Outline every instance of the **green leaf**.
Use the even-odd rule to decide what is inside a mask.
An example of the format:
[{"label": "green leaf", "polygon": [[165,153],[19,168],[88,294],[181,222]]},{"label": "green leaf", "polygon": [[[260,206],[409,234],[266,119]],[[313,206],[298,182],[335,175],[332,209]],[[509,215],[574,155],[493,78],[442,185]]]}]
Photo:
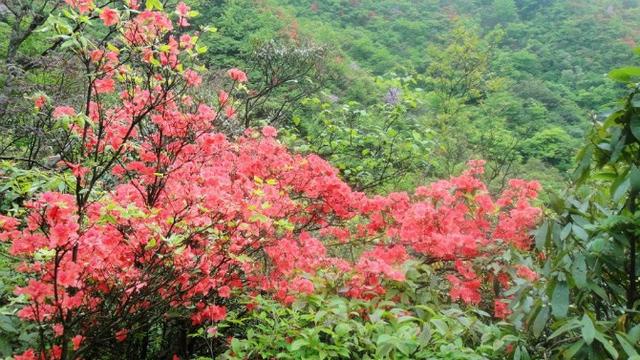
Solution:
[{"label": "green leaf", "polygon": [[208,47],[206,46],[198,46],[197,45],[196,50],[198,54],[203,54],[207,52],[208,51]]},{"label": "green leaf", "polygon": [[560,239],[563,240],[564,240],[570,235],[572,226],[571,227],[571,223],[567,223],[563,228],[560,234]]},{"label": "green leaf", "polygon": [[163,6],[160,0],[146,0],[145,6],[146,8],[146,10],[152,10],[156,9],[159,10],[163,10]]},{"label": "green leaf", "polygon": [[606,291],[601,287],[597,285],[590,283],[587,287],[602,299],[606,301],[608,298]]},{"label": "green leaf", "polygon": [[629,124],[632,135],[638,140],[640,140],[640,116],[639,116],[635,114],[631,116],[630,122]]},{"label": "green leaf", "polygon": [[385,343],[390,343],[394,341],[393,337],[387,334],[381,334],[377,339],[376,343],[377,343],[378,346]]},{"label": "green leaf", "polygon": [[618,68],[613,70],[609,73],[609,77],[614,80],[622,82],[629,82],[632,78],[636,77],[640,77],[640,67],[628,66],[630,67],[626,67]]},{"label": "green leaf", "polygon": [[633,343],[640,341],[640,324],[636,325],[628,331],[627,338],[629,338],[630,342]]},{"label": "green leaf", "polygon": [[432,319],[431,321],[441,335],[445,335],[448,331],[448,327],[446,323],[443,320],[439,319]]},{"label": "green leaf", "polygon": [[240,355],[244,352],[242,352],[243,345],[241,341],[236,338],[233,338],[231,342],[231,348],[236,355]]},{"label": "green leaf", "polygon": [[294,341],[293,341],[290,346],[290,351],[297,351],[303,347],[307,345],[308,345],[308,341],[305,339],[298,339]]},{"label": "green leaf", "polygon": [[546,220],[536,231],[535,234],[535,238],[536,248],[539,250],[543,250],[546,244],[549,232],[549,224]]},{"label": "green leaf", "polygon": [[574,223],[572,226],[572,230],[574,234],[578,238],[586,242],[587,241],[589,240],[589,236],[587,232],[581,227]]},{"label": "green leaf", "polygon": [[351,330],[351,326],[349,324],[343,323],[339,323],[341,324],[336,325],[335,329],[335,333],[339,336],[343,336],[348,334]]},{"label": "green leaf", "polygon": [[640,356],[635,348],[635,347],[631,341],[627,338],[625,334],[621,333],[616,333],[616,337],[621,346],[625,352],[629,357]]},{"label": "green leaf", "polygon": [[572,276],[577,288],[582,288],[586,285],[587,281],[587,269],[585,259],[582,254],[579,253],[575,255],[571,270],[572,272]]},{"label": "green leaf", "polygon": [[389,353],[390,353],[393,348],[393,342],[385,342],[383,343],[378,343],[377,346],[377,353],[380,359],[381,358],[388,358]]},{"label": "green leaf", "polygon": [[569,289],[566,282],[562,281],[557,283],[555,287],[553,292],[551,301],[552,305],[552,313],[554,317],[559,318],[563,318],[567,316],[569,305]]},{"label": "green leaf", "polygon": [[595,339],[599,341],[614,359],[617,359],[619,356],[619,354],[608,339],[604,337],[603,333],[596,332],[595,337]]},{"label": "green leaf", "polygon": [[573,330],[582,326],[581,322],[580,322],[576,319],[572,319],[572,320],[563,325],[555,330],[548,338],[550,340],[567,332]]},{"label": "green leaf", "polygon": [[428,325],[425,324],[418,338],[420,345],[421,343],[423,346],[428,345],[431,339],[431,331]]},{"label": "green leaf", "polygon": [[3,330],[8,333],[18,333],[18,331],[15,327],[10,317],[9,317],[5,315],[0,315],[0,329]]},{"label": "green leaf", "polygon": [[579,151],[577,159],[578,161],[578,165],[575,170],[573,176],[576,181],[580,183],[584,180],[588,173],[592,161],[593,153],[593,146],[586,146]]},{"label": "green leaf", "polygon": [[640,169],[634,165],[633,165],[630,172],[630,188],[632,192],[636,193],[640,192]]},{"label": "green leaf", "polygon": [[408,356],[415,351],[416,347],[417,347],[416,343],[412,341],[407,340],[405,341],[401,341],[396,344],[396,348],[403,354]]},{"label": "green leaf", "polygon": [[563,352],[563,357],[566,359],[574,359],[575,354],[584,346],[584,342],[583,340],[579,340]]},{"label": "green leaf", "polygon": [[0,356],[7,357],[11,356],[13,351],[11,346],[7,339],[0,337]]},{"label": "green leaf", "polygon": [[318,310],[320,311],[317,311],[314,317],[314,322],[316,323],[320,323],[323,318],[327,315],[327,312],[323,310]]},{"label": "green leaf", "polygon": [[539,311],[539,312],[536,317],[532,326],[532,329],[534,336],[539,337],[541,334],[549,318],[549,307],[545,306]]},{"label": "green leaf", "polygon": [[521,360],[522,358],[521,348],[519,347],[517,347],[514,353],[513,360]]},{"label": "green leaf", "polygon": [[618,176],[612,184],[610,188],[610,193],[613,194],[612,199],[616,202],[622,198],[622,197],[630,187],[630,181],[628,177],[628,170]]},{"label": "green leaf", "polygon": [[587,345],[590,345],[593,341],[595,339],[596,331],[595,327],[590,317],[586,314],[584,314],[581,323],[582,323],[582,327],[581,331],[583,340],[584,340]]}]

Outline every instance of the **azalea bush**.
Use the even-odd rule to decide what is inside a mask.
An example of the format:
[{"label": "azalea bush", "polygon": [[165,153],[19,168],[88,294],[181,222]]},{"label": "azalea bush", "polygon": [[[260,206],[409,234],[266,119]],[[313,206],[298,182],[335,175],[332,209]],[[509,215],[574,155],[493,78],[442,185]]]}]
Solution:
[{"label": "azalea bush", "polygon": [[[228,346],[225,342],[210,343],[206,337],[188,336],[225,320],[230,313],[240,316],[254,310],[262,297],[285,308],[320,288],[339,302],[356,301],[364,316],[379,310],[377,303],[396,284],[407,283],[407,263],[433,266],[422,282],[436,281],[451,302],[479,308],[499,320],[510,315],[508,290],[514,281],[534,281],[537,275],[518,261],[520,253],[530,250],[530,231],[537,222],[541,211],[533,205],[540,187],[534,182],[515,180],[496,198],[491,197],[481,179],[483,161],[472,161],[462,175],[419,187],[414,192],[371,197],[351,189],[339,176],[337,170],[319,156],[292,153],[277,140],[276,128],[250,129],[231,139],[217,130],[216,123],[234,124],[237,102],[249,79],[241,69],[228,69],[225,88],[217,89],[214,102],[197,92],[204,70],[197,63],[198,54],[205,51],[198,43],[198,34],[188,32],[190,19],[197,14],[180,2],[172,13],[164,12],[161,3],[147,0],[144,11],[136,1],[105,5],[72,0],[64,13],[50,22],[86,72],[85,96],[78,103],[58,104],[42,92],[33,96],[35,112],[51,118],[57,130],[55,171],[68,176],[61,187],[44,191],[23,204],[23,210],[0,216],[0,235],[24,280],[15,290],[19,318],[33,325],[35,334],[30,346],[14,359],[137,358],[186,358],[201,354],[219,354]],[[411,333],[426,320],[412,320]]]}]

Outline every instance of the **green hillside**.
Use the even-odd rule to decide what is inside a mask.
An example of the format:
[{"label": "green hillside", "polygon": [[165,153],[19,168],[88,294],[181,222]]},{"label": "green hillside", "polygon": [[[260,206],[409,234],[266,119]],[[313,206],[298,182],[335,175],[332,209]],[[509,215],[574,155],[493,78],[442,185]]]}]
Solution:
[{"label": "green hillside", "polygon": [[[220,32],[210,46],[216,49],[210,66],[226,65],[239,56],[247,59],[257,44],[273,38],[304,46],[320,46],[325,48],[322,72],[331,72],[330,79],[323,79],[316,105],[337,113],[326,116],[341,129],[345,129],[344,118],[365,114],[371,123],[395,124],[401,134],[416,130],[421,139],[422,149],[403,149],[400,157],[417,158],[413,180],[452,174],[469,158],[479,157],[492,161],[493,179],[513,175],[542,178],[547,185],[555,187],[561,182],[586,131],[600,114],[606,113],[624,89],[606,76],[609,69],[631,62],[637,34],[639,6],[635,1],[267,1],[227,1],[224,8],[211,13]],[[318,140],[319,129],[315,129],[317,112],[304,106],[290,111],[287,121],[297,119],[298,136],[313,138],[311,150],[331,156],[341,169],[353,168],[341,160],[340,151],[360,153],[363,149],[348,149]],[[401,94],[402,115],[395,121],[381,117],[376,107],[382,105],[389,90]],[[380,176],[380,164],[364,164],[359,174],[347,174],[364,187],[374,186]],[[376,128],[357,128],[359,134],[376,132]],[[359,139],[369,145],[369,139]]]}]

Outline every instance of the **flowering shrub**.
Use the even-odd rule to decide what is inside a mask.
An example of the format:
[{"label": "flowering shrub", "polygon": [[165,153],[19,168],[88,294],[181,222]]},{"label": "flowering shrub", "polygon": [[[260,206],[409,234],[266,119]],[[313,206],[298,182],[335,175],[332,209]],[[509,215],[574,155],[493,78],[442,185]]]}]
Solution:
[{"label": "flowering shrub", "polygon": [[[253,293],[272,292],[280,301],[291,302],[296,293],[313,293],[313,284],[303,277],[320,269],[333,268],[344,273],[349,296],[367,299],[384,292],[381,279],[404,280],[399,265],[409,258],[408,249],[429,259],[455,260],[456,275],[449,274],[452,299],[473,303],[480,302],[481,279],[491,277],[475,274],[472,264],[487,264],[485,249],[496,250],[495,233],[512,234],[502,240],[522,246],[528,225],[534,221],[537,211],[527,205],[533,189],[513,188],[516,199],[509,198],[510,211],[499,214],[499,222],[492,228],[489,216],[495,216],[497,206],[482,196],[486,208],[465,203],[462,199],[471,199],[471,192],[442,188],[443,182],[421,190],[421,201],[411,203],[407,194],[393,194],[387,198],[368,199],[361,194],[351,192],[328,164],[315,156],[305,157],[290,154],[272,138],[251,133],[233,143],[216,134],[203,135],[184,155],[177,156],[172,169],[163,175],[163,191],[151,193],[142,186],[152,181],[157,170],[135,160],[136,171],[125,165],[126,172],[140,171],[136,177],[117,186],[101,199],[88,205],[84,221],[79,223],[77,203],[72,195],[48,192],[30,204],[31,212],[23,229],[14,218],[3,218],[3,238],[12,241],[11,253],[29,260],[19,268],[33,277],[26,286],[15,291],[29,296],[30,302],[19,314],[23,318],[49,325],[61,352],[69,339],[75,341],[74,350],[81,354],[110,336],[121,342],[127,340],[126,332],[137,328],[151,316],[160,319],[173,308],[185,310],[194,325],[219,321],[225,318],[225,308],[216,304],[232,291]],[[374,242],[384,232],[390,245],[379,243],[353,263],[330,255],[325,245],[338,234],[348,241]],[[362,216],[354,228],[334,225]],[[506,269],[497,275],[506,289],[508,278]],[[478,184],[470,174],[453,180]],[[432,197],[434,189],[446,189],[437,200]],[[506,310],[502,307],[495,315],[503,316]],[[313,230],[325,236],[314,238]],[[155,204],[149,198],[155,193]]]},{"label": "flowering shrub", "polygon": [[214,128],[221,118],[232,120],[235,113],[233,95],[239,83],[250,81],[240,69],[228,70],[231,88],[218,91],[218,105],[211,108],[188,94],[202,82],[197,68],[189,66],[198,51],[197,36],[184,32],[192,13],[185,4],[179,3],[173,20],[151,0],[143,12],[133,0],[116,9],[98,8],[90,1],[70,1],[70,20],[86,22],[81,14],[97,14],[102,27],[117,28],[121,34],[94,47],[83,41],[70,45],[88,70],[86,105],[82,108],[65,105],[54,107],[38,98],[35,106],[40,112],[50,108],[52,115],[69,133],[60,165],[70,170],[74,179],[71,193],[46,192],[27,204],[28,214],[25,218],[0,217],[0,240],[10,242],[10,253],[23,261],[17,270],[29,276],[27,284],[14,290],[27,301],[18,316],[38,324],[39,348],[30,349],[15,359],[53,358],[91,358],[148,348],[150,330],[168,321],[189,319],[178,328],[212,324],[224,320],[235,293],[249,295],[268,294],[288,305],[297,295],[315,292],[310,277],[320,273],[331,274],[339,280],[342,295],[367,300],[385,293],[384,281],[404,281],[402,266],[409,258],[454,264],[442,272],[451,284],[451,300],[474,304],[495,299],[496,317],[509,314],[502,295],[513,276],[530,277],[529,273],[497,258],[506,248],[528,249],[530,231],[540,212],[530,204],[537,194],[537,184],[515,180],[495,202],[477,176],[482,173],[482,162],[471,162],[469,170],[460,176],[418,188],[413,195],[398,193],[370,198],[349,188],[329,163],[314,155],[304,156],[291,153],[276,140],[276,128],[250,129],[237,139],[228,139]]}]

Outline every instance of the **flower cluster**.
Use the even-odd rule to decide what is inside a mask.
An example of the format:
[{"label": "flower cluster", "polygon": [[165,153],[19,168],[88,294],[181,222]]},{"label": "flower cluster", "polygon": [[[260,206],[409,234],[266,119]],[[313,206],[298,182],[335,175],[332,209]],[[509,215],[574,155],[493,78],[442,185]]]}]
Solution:
[{"label": "flower cluster", "polygon": [[[156,159],[130,161],[124,165],[132,180],[124,181],[102,199],[88,206],[82,229],[78,226],[77,205],[73,196],[48,192],[29,205],[31,212],[22,230],[15,219],[3,217],[3,238],[11,241],[11,253],[28,259],[20,269],[34,277],[27,286],[15,292],[29,296],[30,304],[19,313],[22,318],[53,324],[65,324],[70,314],[85,317],[84,322],[89,325],[101,317],[136,318],[150,309],[195,308],[191,316],[194,325],[224,319],[225,309],[215,301],[229,297],[231,292],[261,293],[270,292],[285,302],[293,300],[296,294],[314,292],[314,285],[300,274],[314,275],[319,269],[335,268],[345,275],[350,296],[366,298],[384,293],[382,278],[402,282],[405,276],[399,268],[409,257],[409,251],[428,258],[455,262],[455,274],[448,275],[452,300],[480,303],[481,276],[473,270],[472,264],[481,258],[492,256],[484,251],[497,243],[524,247],[523,238],[536,220],[539,210],[528,205],[528,201],[534,194],[533,184],[513,184],[508,190],[510,201],[502,197],[502,207],[488,197],[482,184],[469,174],[419,189],[412,200],[407,193],[371,198],[350,190],[328,163],[317,157],[291,154],[271,136],[264,136],[252,130],[234,143],[214,132],[201,135],[192,146],[178,154],[163,176],[164,186],[151,206],[148,187],[159,169],[151,167]],[[351,241],[372,242],[384,233],[386,244],[377,244],[354,263],[330,255],[325,245],[338,232]],[[99,335],[90,328],[84,328],[81,346]],[[518,276],[531,278],[530,270],[519,267]],[[361,218],[355,228],[345,225],[357,217]],[[111,336],[117,338],[123,329],[113,327]],[[147,153],[144,146],[139,146],[139,157]],[[262,132],[272,136],[273,130],[266,128]],[[496,307],[498,316],[507,310]]]}]

